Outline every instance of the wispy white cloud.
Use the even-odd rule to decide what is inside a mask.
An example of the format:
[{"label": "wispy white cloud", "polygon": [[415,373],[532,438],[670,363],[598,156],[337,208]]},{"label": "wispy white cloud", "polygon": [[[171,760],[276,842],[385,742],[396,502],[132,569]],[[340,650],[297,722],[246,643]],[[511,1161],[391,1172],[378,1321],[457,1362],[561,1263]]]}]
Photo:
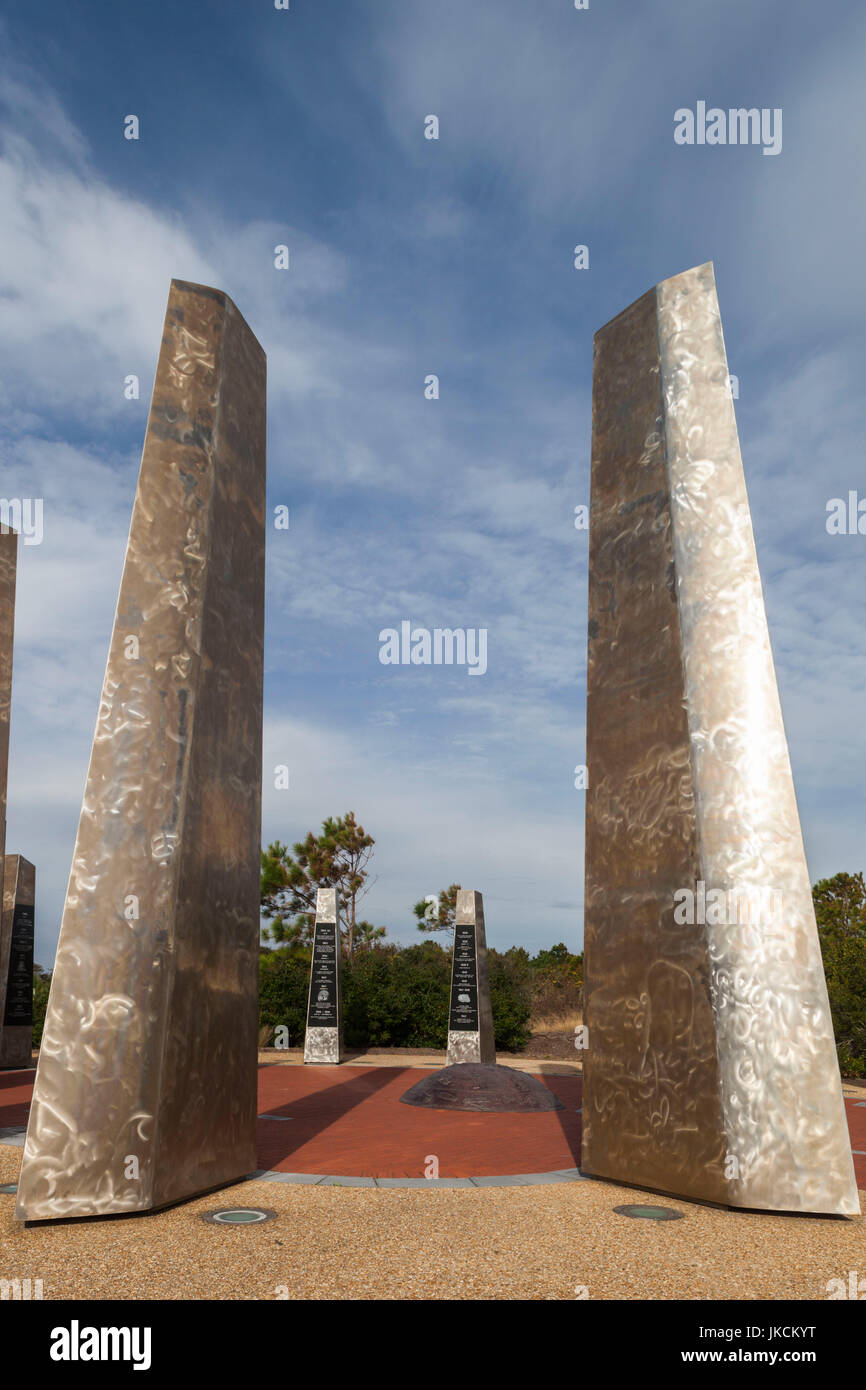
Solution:
[{"label": "wispy white cloud", "polygon": [[[485,890],[494,942],[578,940],[582,886],[582,797],[571,780],[583,752],[587,535],[573,529],[573,506],[588,499],[591,331],[658,279],[711,256],[716,259],[732,369],[741,375],[739,418],[762,573],[812,872],[859,867],[862,844],[862,570],[857,539],[825,536],[825,499],[857,485],[866,417],[853,334],[863,207],[856,142],[864,25],[855,15],[839,21],[846,43],[779,41],[776,70],[743,69],[743,51],[767,47],[773,23],[746,0],[712,11],[663,0],[649,9],[538,10],[517,0],[413,4],[383,0],[355,16],[351,54],[334,44],[334,76],[326,92],[275,53],[256,55],[262,77],[295,100],[291,140],[338,135],[343,158],[374,160],[348,206],[339,168],[326,168],[317,212],[274,165],[267,215],[182,187],[160,205],[142,180],[122,187],[105,174],[88,140],[38,74],[6,58],[7,127],[0,162],[0,407],[6,434],[3,493],[45,497],[45,543],[22,551],[17,615],[9,842],[38,861],[40,953],[53,945],[78,814],[170,277],[216,284],[231,294],[268,351],[270,496],[292,507],[292,530],[270,535],[265,766],[290,763],[291,792],[265,787],[265,834],[294,840],[328,815],[353,807],[377,837],[377,881],[367,914],[412,937],[411,903],[456,878]],[[712,164],[672,147],[673,107],[712,94],[785,107],[785,150],[776,161],[727,150]],[[408,618],[421,625],[489,627],[489,674],[384,668],[377,663],[378,629]],[[570,269],[570,245],[589,237],[593,267],[584,280]],[[423,141],[422,117],[434,111],[442,121],[440,143]],[[122,399],[126,374],[141,376],[141,401]],[[441,400],[423,399],[426,373],[441,375]],[[273,247],[290,245],[292,270],[274,270]],[[800,4],[796,25],[821,27]]]},{"label": "wispy white cloud", "polygon": [[[376,880],[364,904],[364,915],[377,923],[387,923],[392,939],[408,941],[418,936],[411,908],[420,898],[458,882],[485,892],[488,939],[494,946],[527,945],[564,936],[576,945],[582,898],[583,862],[579,793],[573,791],[551,805],[547,798],[526,799],[515,784],[508,758],[488,759],[485,776],[464,774],[459,752],[430,740],[421,752],[390,731],[365,732],[363,737],[324,724],[274,717],[266,721],[265,770],[283,762],[290,766],[290,789],[278,792],[266,773],[263,805],[264,839],[287,839],[287,825],[317,827],[326,816],[353,809],[377,841],[373,869]],[[552,904],[555,899],[572,903],[570,912]]]}]

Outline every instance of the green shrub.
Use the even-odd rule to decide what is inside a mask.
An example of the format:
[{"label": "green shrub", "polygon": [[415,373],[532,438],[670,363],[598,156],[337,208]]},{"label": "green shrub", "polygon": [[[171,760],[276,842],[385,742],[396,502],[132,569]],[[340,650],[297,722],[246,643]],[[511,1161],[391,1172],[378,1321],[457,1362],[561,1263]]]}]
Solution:
[{"label": "green shrub", "polygon": [[[431,939],[403,948],[395,944],[373,945],[342,964],[342,1005],[344,1040],[348,1048],[391,1047],[445,1049],[447,1042],[452,954]],[[488,950],[492,1013],[496,1048],[503,1051],[520,1051],[529,1040],[534,974],[528,953],[520,947],[503,952]],[[282,949],[263,953],[260,959],[260,1026],[288,1025],[292,1045],[302,1044],[309,986],[310,949]]]},{"label": "green shrub", "polygon": [[866,884],[862,873],[852,874],[841,872],[831,878],[818,881],[812,891],[840,1069],[843,1076],[858,1077],[866,1075]]},{"label": "green shrub", "polygon": [[529,1021],[532,1007],[532,972],[527,951],[522,948],[513,947],[503,954],[491,948],[488,952],[488,963],[495,1042],[497,1049],[504,1051],[521,1051],[530,1039]]},{"label": "green shrub", "polygon": [[570,953],[564,943],[559,943],[551,948],[539,951],[531,962],[533,977],[532,1024],[535,1029],[542,1031],[570,1026],[583,1015],[583,954]]},{"label": "green shrub", "polygon": [[261,954],[259,962],[259,1022],[262,1029],[282,1025],[288,1028],[288,1041],[290,1046],[302,1046],[305,1030],[310,970],[310,949],[298,948],[277,950]]},{"label": "green shrub", "polygon": [[[342,962],[342,1004],[344,1039],[348,1048],[393,1047],[444,1049],[447,1043],[452,955],[432,940],[402,948],[391,944],[360,951],[352,960]],[[300,1045],[303,1037],[309,984],[310,952],[278,950],[262,955],[260,963],[260,1025],[287,1024],[293,1045]],[[518,1050],[526,1045],[531,1001],[531,972],[525,952],[514,949],[503,954],[489,951],[491,998],[496,1046],[503,1050]]]},{"label": "green shrub", "polygon": [[844,937],[822,934],[821,945],[840,1069],[842,1075],[850,1077],[866,1077],[866,936]]},{"label": "green shrub", "polygon": [[343,965],[343,1001],[344,1035],[347,1046],[357,1048],[379,1046],[444,1048],[447,1041],[447,1025],[450,994],[450,956],[434,942],[427,941],[401,949],[394,945],[374,947],[355,956],[352,961]]}]

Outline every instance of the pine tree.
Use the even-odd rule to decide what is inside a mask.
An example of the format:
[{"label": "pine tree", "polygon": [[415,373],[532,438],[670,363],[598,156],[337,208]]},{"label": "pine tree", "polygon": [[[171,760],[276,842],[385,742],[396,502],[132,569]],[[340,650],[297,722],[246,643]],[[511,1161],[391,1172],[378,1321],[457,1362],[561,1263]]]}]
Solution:
[{"label": "pine tree", "polygon": [[422,932],[453,932],[456,914],[456,897],[461,885],[453,884],[440,893],[435,903],[424,899],[414,905],[413,912],[419,920],[418,930]]},{"label": "pine tree", "polygon": [[326,819],[318,836],[310,831],[305,840],[293,846],[294,854],[290,854],[287,846],[275,841],[262,853],[261,892],[261,914],[272,921],[272,926],[263,928],[262,937],[279,945],[310,945],[313,940],[317,889],[328,887],[338,887],[342,909],[342,930],[348,956],[353,955],[357,933],[366,944],[384,936],[386,929],[355,921],[357,905],[371,886],[368,866],[375,841],[357,822],[355,813],[351,811],[340,817]]}]

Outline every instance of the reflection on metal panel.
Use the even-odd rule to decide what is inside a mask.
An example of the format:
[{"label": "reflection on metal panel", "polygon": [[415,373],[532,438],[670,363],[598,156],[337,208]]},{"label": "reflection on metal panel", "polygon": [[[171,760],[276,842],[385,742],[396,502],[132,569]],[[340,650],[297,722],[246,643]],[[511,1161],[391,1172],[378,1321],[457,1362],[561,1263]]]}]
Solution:
[{"label": "reflection on metal panel", "polygon": [[265,495],[265,360],[262,350],[232,302],[218,290],[172,281],[116,616],[62,923],[19,1186],[16,1216],[31,1220],[131,1212],[167,1203],[243,1176],[255,1168],[255,1147]]},{"label": "reflection on metal panel", "polygon": [[712,268],[709,264],[661,283],[595,335],[587,721],[586,985],[588,1034],[583,1168],[601,1176],[744,1207],[851,1214],[859,1212],[829,1009],[751,527]]}]

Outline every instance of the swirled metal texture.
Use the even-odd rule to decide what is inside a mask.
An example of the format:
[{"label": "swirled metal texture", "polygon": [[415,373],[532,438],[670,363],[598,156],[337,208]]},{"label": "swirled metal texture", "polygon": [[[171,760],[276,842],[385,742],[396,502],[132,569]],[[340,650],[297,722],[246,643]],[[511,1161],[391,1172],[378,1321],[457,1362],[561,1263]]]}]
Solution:
[{"label": "swirled metal texture", "polygon": [[18,1189],[17,1218],[39,1220],[125,1213],[161,1206],[244,1176],[256,1167],[255,1141],[265,514],[265,356],[229,297],[207,287],[172,280],[120,591],[65,906]]},{"label": "swirled metal texture", "polygon": [[707,264],[662,282],[598,332],[595,339],[587,703],[586,980],[588,1047],[585,1056],[583,1170],[631,1184],[747,1208],[857,1215],[859,1207],[823,969],[753,538],[712,265]]},{"label": "swirled metal texture", "polygon": [[[14,530],[0,526],[0,903],[3,899],[6,827],[7,792],[11,702],[18,535]],[[0,1040],[4,1030],[4,1017],[11,937],[0,923]],[[0,1041],[0,1059],[3,1054],[3,1047]]]}]

